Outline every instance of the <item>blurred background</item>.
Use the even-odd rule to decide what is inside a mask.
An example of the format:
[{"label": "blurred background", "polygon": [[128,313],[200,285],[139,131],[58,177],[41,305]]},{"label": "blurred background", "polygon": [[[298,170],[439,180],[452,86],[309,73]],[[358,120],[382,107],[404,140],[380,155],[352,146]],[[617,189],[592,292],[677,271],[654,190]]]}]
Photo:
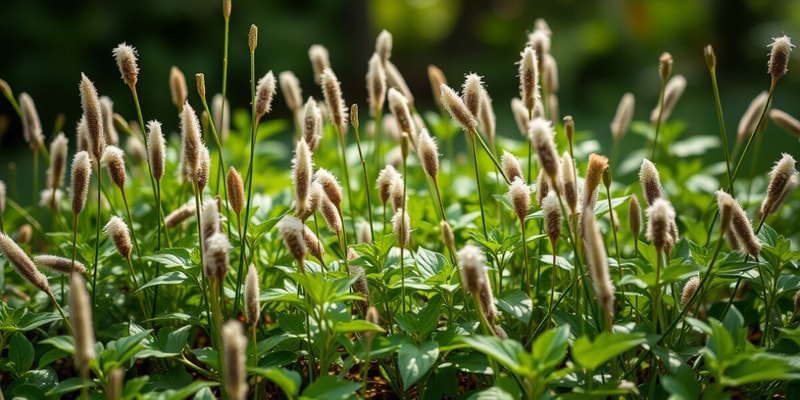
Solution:
[{"label": "blurred background", "polygon": [[[712,43],[718,58],[718,75],[729,134],[734,138],[736,124],[752,98],[768,87],[767,56],[770,38],[786,34],[800,40],[800,2],[792,0],[613,0],[599,1],[466,0],[234,1],[231,20],[228,94],[233,108],[249,108],[249,69],[247,35],[250,24],[258,24],[257,75],[292,69],[301,81],[305,96],[321,96],[313,81],[307,51],[310,45],[319,43],[329,48],[332,66],[342,82],[345,101],[366,104],[365,72],[378,32],[387,28],[395,38],[392,59],[409,82],[419,110],[434,110],[426,70],[429,63],[441,67],[453,87],[460,86],[465,73],[480,73],[495,103],[499,135],[518,137],[519,133],[509,111],[510,98],[518,95],[517,61],[537,18],[545,18],[552,31],[552,53],[558,62],[561,87],[559,94],[561,114],[574,114],[578,129],[587,131],[603,143],[611,143],[608,125],[624,92],[631,91],[636,95],[635,119],[647,120],[661,90],[657,69],[659,55],[666,50],[674,56],[673,73],[685,75],[689,85],[672,118],[687,120],[689,133],[718,134],[710,83],[701,50]],[[176,65],[187,75],[190,102],[199,108],[193,76],[197,71],[205,73],[209,97],[221,88],[223,21],[220,0],[142,0],[65,2],[52,0],[0,1],[0,77],[8,82],[16,95],[24,91],[34,97],[49,143],[57,114],[65,115],[65,133],[72,139],[80,110],[78,87],[81,71],[94,81],[101,95],[112,97],[116,111],[129,119],[136,119],[130,92],[121,80],[110,50],[124,41],[138,48],[140,70],[138,89],[145,120],[160,119],[168,131],[178,131],[177,111],[171,103],[168,82],[170,66]],[[22,158],[30,159],[17,116],[4,98],[0,98],[0,179],[7,177],[6,163]],[[779,83],[773,105],[800,116],[800,69],[793,54],[789,74]],[[766,146],[797,146],[796,140],[773,126],[775,134],[765,141]],[[290,117],[280,93],[269,119]]]}]

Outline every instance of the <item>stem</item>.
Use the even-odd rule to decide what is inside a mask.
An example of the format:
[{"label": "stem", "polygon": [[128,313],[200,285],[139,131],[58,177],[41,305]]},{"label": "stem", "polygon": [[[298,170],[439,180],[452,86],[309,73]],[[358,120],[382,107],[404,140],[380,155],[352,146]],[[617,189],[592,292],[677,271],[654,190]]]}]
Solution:
[{"label": "stem", "polygon": [[253,167],[255,160],[254,155],[256,143],[257,129],[259,121],[256,116],[255,103],[255,67],[254,50],[250,50],[250,73],[251,77],[250,81],[251,91],[251,137],[249,165],[246,177],[247,182],[247,200],[245,210],[244,228],[240,237],[240,254],[239,263],[240,267],[244,264],[246,249],[246,240],[250,217],[250,211],[252,195]]},{"label": "stem", "polygon": [[478,201],[480,209],[482,225],[483,234],[485,239],[488,239],[488,235],[486,225],[484,209],[483,204],[483,199],[480,182],[480,171],[479,173],[477,154],[476,147],[477,145],[475,139],[476,134],[474,132],[470,135],[472,139],[471,143],[471,147],[473,158],[474,171],[475,175],[476,182],[478,194]]},{"label": "stem", "polygon": [[725,127],[723,114],[719,92],[716,75],[716,69],[712,65],[709,69],[714,97],[717,116],[723,147],[723,152],[725,159],[728,182],[732,182],[732,175],[730,165],[730,159],[729,146],[727,140],[727,135]]},{"label": "stem", "polygon": [[366,193],[367,201],[367,210],[371,236],[374,241],[373,214],[372,216],[371,200],[369,179],[365,159],[363,155],[360,140],[359,131],[356,126],[354,129],[357,147],[362,168],[364,181],[364,188]]},{"label": "stem", "polygon": [[[524,267],[525,271],[523,274],[523,278],[524,290],[530,299],[531,297],[531,292],[530,287],[532,282],[530,281],[532,274],[530,270],[529,260],[528,253],[526,238],[526,230],[524,218],[523,217],[520,221],[522,240],[523,253],[524,261]],[[538,298],[539,284],[538,286],[540,269],[539,267],[537,270],[537,275],[535,289],[536,298]]]},{"label": "stem", "polygon": [[47,290],[47,294],[53,302],[63,319],[68,331],[71,336],[73,335],[73,332],[71,324],[68,317],[66,315],[64,311],[54,296],[51,291]]},{"label": "stem", "polygon": [[[252,323],[252,337],[253,359],[253,369],[258,368],[258,361],[259,361],[257,349],[257,336],[256,323]],[[259,384],[258,380],[258,376],[256,373],[254,376],[254,399],[258,400],[258,396],[259,390],[258,388]]]},{"label": "stem", "polygon": [[97,180],[98,184],[97,197],[97,202],[96,207],[97,207],[96,230],[94,264],[92,282],[92,304],[94,308],[96,305],[96,293],[97,289],[96,284],[97,274],[99,266],[98,262],[99,256],[100,231],[101,219],[101,207],[102,179],[102,174],[100,174],[100,163],[99,159],[95,159],[97,168]]},{"label": "stem", "polygon": [[662,79],[659,103],[659,111],[657,120],[655,126],[655,133],[653,143],[653,147],[651,157],[651,161],[655,162],[655,158],[657,146],[657,142],[660,129],[662,122],[662,116],[663,112],[665,95],[666,79]]},{"label": "stem", "polygon": [[[350,186],[349,170],[347,161],[346,156],[346,148],[345,139],[340,127],[335,127],[339,137],[339,141],[341,149],[343,170],[344,176],[344,189],[346,190],[348,198],[350,212],[351,214],[351,221],[355,222],[355,218],[354,205],[352,195],[352,190]],[[342,220],[343,229],[344,229],[345,223],[343,219]],[[344,256],[346,260],[346,252]]]}]

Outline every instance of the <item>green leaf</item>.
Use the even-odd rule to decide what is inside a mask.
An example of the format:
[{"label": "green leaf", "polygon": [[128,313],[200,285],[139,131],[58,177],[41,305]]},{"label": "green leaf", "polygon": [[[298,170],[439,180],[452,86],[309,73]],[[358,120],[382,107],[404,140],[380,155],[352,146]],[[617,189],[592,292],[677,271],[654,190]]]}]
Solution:
[{"label": "green leaf", "polygon": [[498,361],[505,367],[515,373],[519,373],[523,370],[520,361],[520,355],[526,352],[520,343],[516,341],[510,340],[503,341],[493,336],[465,336],[461,339],[472,348]]},{"label": "green leaf", "polygon": [[475,393],[466,399],[469,400],[511,400],[515,398],[510,394],[499,387],[495,386],[488,389]]},{"label": "green leaf", "polygon": [[438,358],[439,352],[438,344],[433,341],[424,342],[419,348],[409,340],[405,340],[401,345],[398,354],[398,362],[403,383],[403,389],[406,390],[424,376],[433,366]]},{"label": "green leaf", "polygon": [[177,329],[173,330],[169,328],[163,328],[158,331],[158,339],[161,350],[168,353],[180,353],[186,346],[188,337],[192,330],[193,326],[191,325],[186,325]]},{"label": "green leaf", "polygon": [[543,373],[546,373],[560,364],[566,355],[567,350],[569,345],[568,341],[570,334],[570,329],[569,325],[563,325],[556,328],[548,330],[535,339],[532,349],[532,354],[534,359],[537,364],[536,368]]},{"label": "green leaf", "polygon": [[379,326],[364,320],[352,320],[354,321],[336,322],[333,327],[333,331],[336,333],[365,332],[363,331],[386,332],[383,328]]},{"label": "green leaf", "polygon": [[11,362],[16,375],[20,375],[29,370],[34,360],[34,348],[30,341],[21,333],[16,333],[10,337],[8,356]]},{"label": "green leaf", "polygon": [[436,253],[420,246],[414,256],[418,268],[421,276],[425,279],[428,279],[438,274],[447,263],[447,259],[440,253]]},{"label": "green leaf", "polygon": [[177,390],[167,390],[163,392],[155,393],[150,393],[145,397],[146,399],[161,400],[183,400],[193,395],[204,388],[218,386],[220,383],[196,380],[186,386]]},{"label": "green leaf", "polygon": [[146,330],[129,336],[112,341],[107,344],[106,348],[99,357],[104,363],[104,367],[107,371],[114,366],[124,363],[138,352],[145,348],[145,344],[141,342],[150,334],[151,330]]},{"label": "green leaf", "polygon": [[685,365],[681,365],[674,375],[670,374],[661,377],[661,384],[668,393],[671,394],[671,399],[700,399],[701,387],[693,370]]},{"label": "green leaf", "polygon": [[271,368],[249,368],[248,370],[273,382],[285,393],[288,398],[295,398],[299,393],[302,381],[302,377],[300,376],[299,372],[282,368],[273,367]]},{"label": "green leaf", "polygon": [[193,398],[193,400],[216,400],[216,396],[213,393],[210,388],[206,387],[197,392]]},{"label": "green leaf", "polygon": [[722,384],[726,386],[737,387],[748,384],[763,381],[785,380],[796,379],[800,379],[800,369],[797,365],[798,360],[797,356],[793,357],[795,364],[793,365],[786,356],[777,355],[765,353],[756,353],[754,354],[743,354],[739,357],[739,362],[725,369]]},{"label": "green leaf", "polygon": [[532,301],[525,293],[518,289],[513,289],[504,293],[497,298],[497,307],[516,318],[527,325],[530,321],[533,308]]},{"label": "green leaf", "polygon": [[37,328],[43,325],[53,322],[62,320],[61,315],[57,312],[31,313],[33,312],[24,314],[17,324],[16,329],[23,331],[29,331]]},{"label": "green leaf", "polygon": [[137,397],[144,387],[149,381],[149,376],[143,376],[126,380],[122,392],[122,399],[135,399],[139,397]]},{"label": "green leaf", "polygon": [[596,337],[594,341],[585,336],[580,337],[574,341],[572,352],[573,359],[581,367],[592,371],[619,355],[633,348],[646,342],[645,333],[627,333],[629,334],[603,332]]},{"label": "green leaf", "polygon": [[169,248],[156,253],[143,256],[142,259],[158,263],[168,268],[173,267],[182,267],[184,270],[194,266],[191,260],[191,252],[186,248]]},{"label": "green leaf", "polygon": [[39,342],[45,344],[49,344],[53,346],[58,349],[68,353],[69,354],[75,354],[74,341],[72,336],[56,336],[41,341]]},{"label": "green leaf", "polygon": [[65,351],[58,349],[53,349],[48,351],[43,355],[40,358],[37,365],[37,368],[42,368],[57,360],[66,358],[70,354]]},{"label": "green leaf", "polygon": [[149,287],[163,285],[178,285],[190,280],[189,276],[182,271],[172,271],[161,275],[153,279],[140,287],[139,291]]},{"label": "green leaf", "polygon": [[301,398],[306,399],[329,400],[343,400],[347,399],[357,390],[362,387],[361,383],[355,383],[347,381],[342,381],[333,376],[325,376],[318,379],[308,386],[303,392]]},{"label": "green leaf", "polygon": [[83,379],[76,377],[73,378],[69,378],[61,382],[53,388],[45,393],[47,397],[56,397],[60,398],[64,396],[63,395],[81,390],[85,386],[91,388],[97,385],[92,381],[88,381],[85,385]]}]

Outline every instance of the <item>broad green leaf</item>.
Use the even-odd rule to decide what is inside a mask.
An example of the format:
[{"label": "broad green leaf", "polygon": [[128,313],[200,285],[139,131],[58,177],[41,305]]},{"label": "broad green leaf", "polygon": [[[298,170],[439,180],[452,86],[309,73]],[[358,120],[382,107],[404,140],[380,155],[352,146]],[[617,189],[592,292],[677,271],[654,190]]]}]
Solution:
[{"label": "broad green leaf", "polygon": [[438,358],[439,352],[438,344],[432,340],[424,343],[419,347],[407,339],[402,344],[398,353],[398,363],[403,383],[404,391],[409,388],[426,374],[433,366]]},{"label": "broad green leaf", "polygon": [[425,279],[428,279],[438,274],[447,263],[447,259],[440,253],[436,253],[419,246],[414,257],[421,276]]},{"label": "broad green leaf", "polygon": [[31,312],[24,314],[17,324],[16,329],[23,331],[29,331],[49,323],[62,320],[61,315],[57,312],[53,312],[33,313]]},{"label": "broad green leaf", "polygon": [[54,361],[68,357],[70,355],[67,352],[56,348],[48,351],[40,357],[39,362],[38,360],[37,368],[42,368],[48,365]]},{"label": "broad green leaf", "polygon": [[[151,330],[146,330],[139,333],[112,341],[107,344],[106,349],[99,357],[101,359],[106,363],[116,362],[118,364],[122,364],[135,355],[139,351],[145,347],[143,340],[150,334]],[[108,369],[111,367],[107,365],[103,367]]]},{"label": "broad green leaf", "polygon": [[178,285],[191,280],[191,278],[182,271],[172,271],[161,275],[151,280],[139,288],[139,291],[149,287],[163,285]]},{"label": "broad green leaf", "polygon": [[[571,271],[575,268],[567,259],[560,256],[556,256],[556,265],[563,270],[567,271]],[[553,255],[543,255],[538,258],[541,262],[552,266],[553,260]]]},{"label": "broad green leaf", "polygon": [[520,357],[525,351],[521,344],[517,341],[509,340],[503,341],[493,336],[465,336],[461,339],[472,348],[496,360],[513,372],[518,373],[523,370],[520,362]]},{"label": "broad green leaf", "polygon": [[40,343],[49,344],[53,346],[58,349],[68,353],[69,354],[75,354],[74,339],[70,336],[56,336],[41,341]]},{"label": "broad green leaf", "polygon": [[335,323],[332,330],[336,333],[341,333],[362,332],[366,331],[385,332],[383,328],[377,325],[371,323],[364,320],[352,320],[354,321],[339,322]]},{"label": "broad green leaf", "polygon": [[511,400],[515,398],[510,394],[499,387],[495,386],[488,389],[475,393],[466,399],[471,400]]},{"label": "broad green leaf", "polygon": [[295,398],[299,393],[302,381],[302,378],[297,371],[290,370],[283,368],[271,367],[273,368],[249,368],[248,370],[269,380],[278,385],[288,398]]},{"label": "broad green leaf", "polygon": [[177,390],[172,389],[156,393],[148,393],[145,397],[146,399],[159,400],[183,400],[193,395],[204,388],[218,386],[220,383],[198,380],[194,380],[189,385]]},{"label": "broad green leaf", "polygon": [[790,362],[790,357],[766,353],[756,353],[739,356],[739,361],[725,369],[722,384],[726,386],[737,387],[748,384],[763,381],[785,380],[800,379],[800,369],[797,356],[791,357],[794,363]]},{"label": "broad green leaf", "polygon": [[90,380],[84,384],[84,382],[81,378],[75,377],[73,378],[69,378],[61,382],[53,388],[46,392],[46,396],[51,397],[56,397],[60,398],[67,394],[81,390],[85,386],[91,388],[96,386],[96,383]]},{"label": "broad green leaf", "polygon": [[155,262],[167,267],[181,267],[185,269],[189,268],[193,266],[191,259],[191,252],[186,248],[168,248],[160,251],[156,253],[143,256],[141,259]]},{"label": "broad green leaf", "polygon": [[675,373],[662,376],[660,381],[665,390],[671,395],[670,399],[683,400],[696,399],[700,398],[701,387],[693,370],[686,365],[682,365]]},{"label": "broad green leaf", "polygon": [[646,342],[644,333],[627,333],[629,334],[603,332],[596,337],[594,341],[585,336],[576,339],[573,344],[572,353],[573,358],[578,365],[589,370],[595,370],[615,357],[633,348]]},{"label": "broad green leaf", "polygon": [[463,372],[487,375],[493,374],[489,364],[487,356],[481,353],[473,352],[466,353],[464,352],[459,352],[448,356],[447,360],[452,363],[454,367]]},{"label": "broad green leaf", "polygon": [[14,370],[17,375],[21,375],[25,372],[29,370],[34,360],[34,348],[30,341],[21,333],[14,333],[9,341],[8,357],[12,364]]},{"label": "broad green leaf", "polygon": [[216,396],[213,393],[210,388],[206,387],[197,392],[193,398],[193,400],[216,400]]},{"label": "broad green leaf", "polygon": [[497,307],[516,318],[527,325],[530,321],[533,307],[531,299],[523,292],[518,289],[512,289],[500,295],[497,299]]},{"label": "broad green leaf", "polygon": [[347,381],[338,380],[335,376],[325,376],[316,380],[305,389],[302,394],[301,399],[334,400],[343,400],[347,399],[357,390],[362,387],[361,383],[355,383]]},{"label": "broad green leaf", "polygon": [[556,328],[548,330],[535,339],[532,349],[532,356],[537,364],[536,368],[543,373],[546,373],[560,364],[566,355],[567,350],[569,345],[568,341],[570,334],[570,329],[569,325],[563,325]]},{"label": "broad green leaf", "polygon": [[149,381],[149,376],[146,375],[144,376],[128,379],[127,379],[122,390],[122,399],[136,399],[141,392],[144,387]]},{"label": "broad green leaf", "polygon": [[159,330],[158,334],[160,349],[168,353],[180,353],[186,346],[188,337],[192,330],[193,326],[191,325],[186,325],[174,330],[167,328],[163,328]]}]

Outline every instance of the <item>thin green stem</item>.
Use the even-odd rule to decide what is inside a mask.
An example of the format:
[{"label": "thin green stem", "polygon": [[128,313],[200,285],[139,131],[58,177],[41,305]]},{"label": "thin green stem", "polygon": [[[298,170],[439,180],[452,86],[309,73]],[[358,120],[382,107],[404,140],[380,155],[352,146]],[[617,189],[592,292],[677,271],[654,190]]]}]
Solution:
[{"label": "thin green stem", "polygon": [[[252,335],[253,362],[253,368],[256,369],[258,368],[258,362],[259,360],[257,348],[258,348],[257,339],[257,324],[253,323],[251,327]],[[259,390],[258,386],[259,386],[258,376],[256,373],[254,376],[254,400],[258,400]]]},{"label": "thin green stem", "polygon": [[358,126],[354,128],[357,147],[362,168],[363,175],[364,181],[364,189],[366,193],[367,203],[367,210],[371,237],[374,239],[375,238],[373,225],[373,218],[371,204],[370,186],[370,182],[367,170],[365,159],[362,152]]},{"label": "thin green stem", "polygon": [[716,74],[716,70],[714,66],[710,66],[709,70],[711,78],[712,90],[714,95],[716,111],[722,142],[728,180],[729,183],[732,182],[732,174],[730,164],[730,156],[726,130],[724,120]]},{"label": "thin green stem", "polygon": [[239,264],[240,266],[244,264],[246,249],[246,240],[250,217],[251,199],[252,201],[253,166],[255,162],[254,151],[255,153],[257,130],[259,121],[256,115],[255,104],[255,68],[254,49],[250,53],[251,113],[251,137],[249,161],[248,169],[246,177],[247,189],[247,200],[245,209],[244,228],[240,237],[240,255]]},{"label": "thin green stem", "polygon": [[98,187],[97,194],[97,201],[96,205],[97,209],[96,227],[95,250],[92,281],[92,304],[94,308],[96,305],[96,296],[97,288],[96,286],[97,274],[99,267],[99,253],[101,221],[101,211],[102,175],[100,173],[100,164],[99,159],[95,159],[96,165]]},{"label": "thin green stem", "polygon": [[[351,221],[355,222],[355,217],[354,204],[352,194],[352,190],[350,186],[349,169],[346,157],[346,145],[344,135],[340,127],[335,127],[336,132],[339,137],[339,141],[341,149],[342,161],[344,177],[344,190],[347,192],[350,214]],[[342,219],[343,229],[345,223]],[[344,256],[346,259],[346,252]]]},{"label": "thin green stem", "polygon": [[662,121],[665,96],[666,79],[663,79],[659,98],[659,110],[657,120],[654,127],[655,131],[652,152],[651,157],[651,161],[655,162],[655,158],[658,141],[658,137]]},{"label": "thin green stem", "polygon": [[51,291],[47,290],[47,294],[59,312],[67,328],[68,333],[73,336],[73,332],[71,324],[68,317],[66,315],[64,311],[54,296]]},{"label": "thin green stem", "polygon": [[476,134],[470,134],[471,138],[471,147],[473,158],[473,163],[476,182],[478,195],[478,201],[480,209],[482,226],[483,234],[485,239],[488,239],[488,236],[485,218],[485,214],[483,204],[483,199],[481,187],[480,182],[480,172],[479,172],[477,155],[476,146],[477,146],[475,138]]}]

